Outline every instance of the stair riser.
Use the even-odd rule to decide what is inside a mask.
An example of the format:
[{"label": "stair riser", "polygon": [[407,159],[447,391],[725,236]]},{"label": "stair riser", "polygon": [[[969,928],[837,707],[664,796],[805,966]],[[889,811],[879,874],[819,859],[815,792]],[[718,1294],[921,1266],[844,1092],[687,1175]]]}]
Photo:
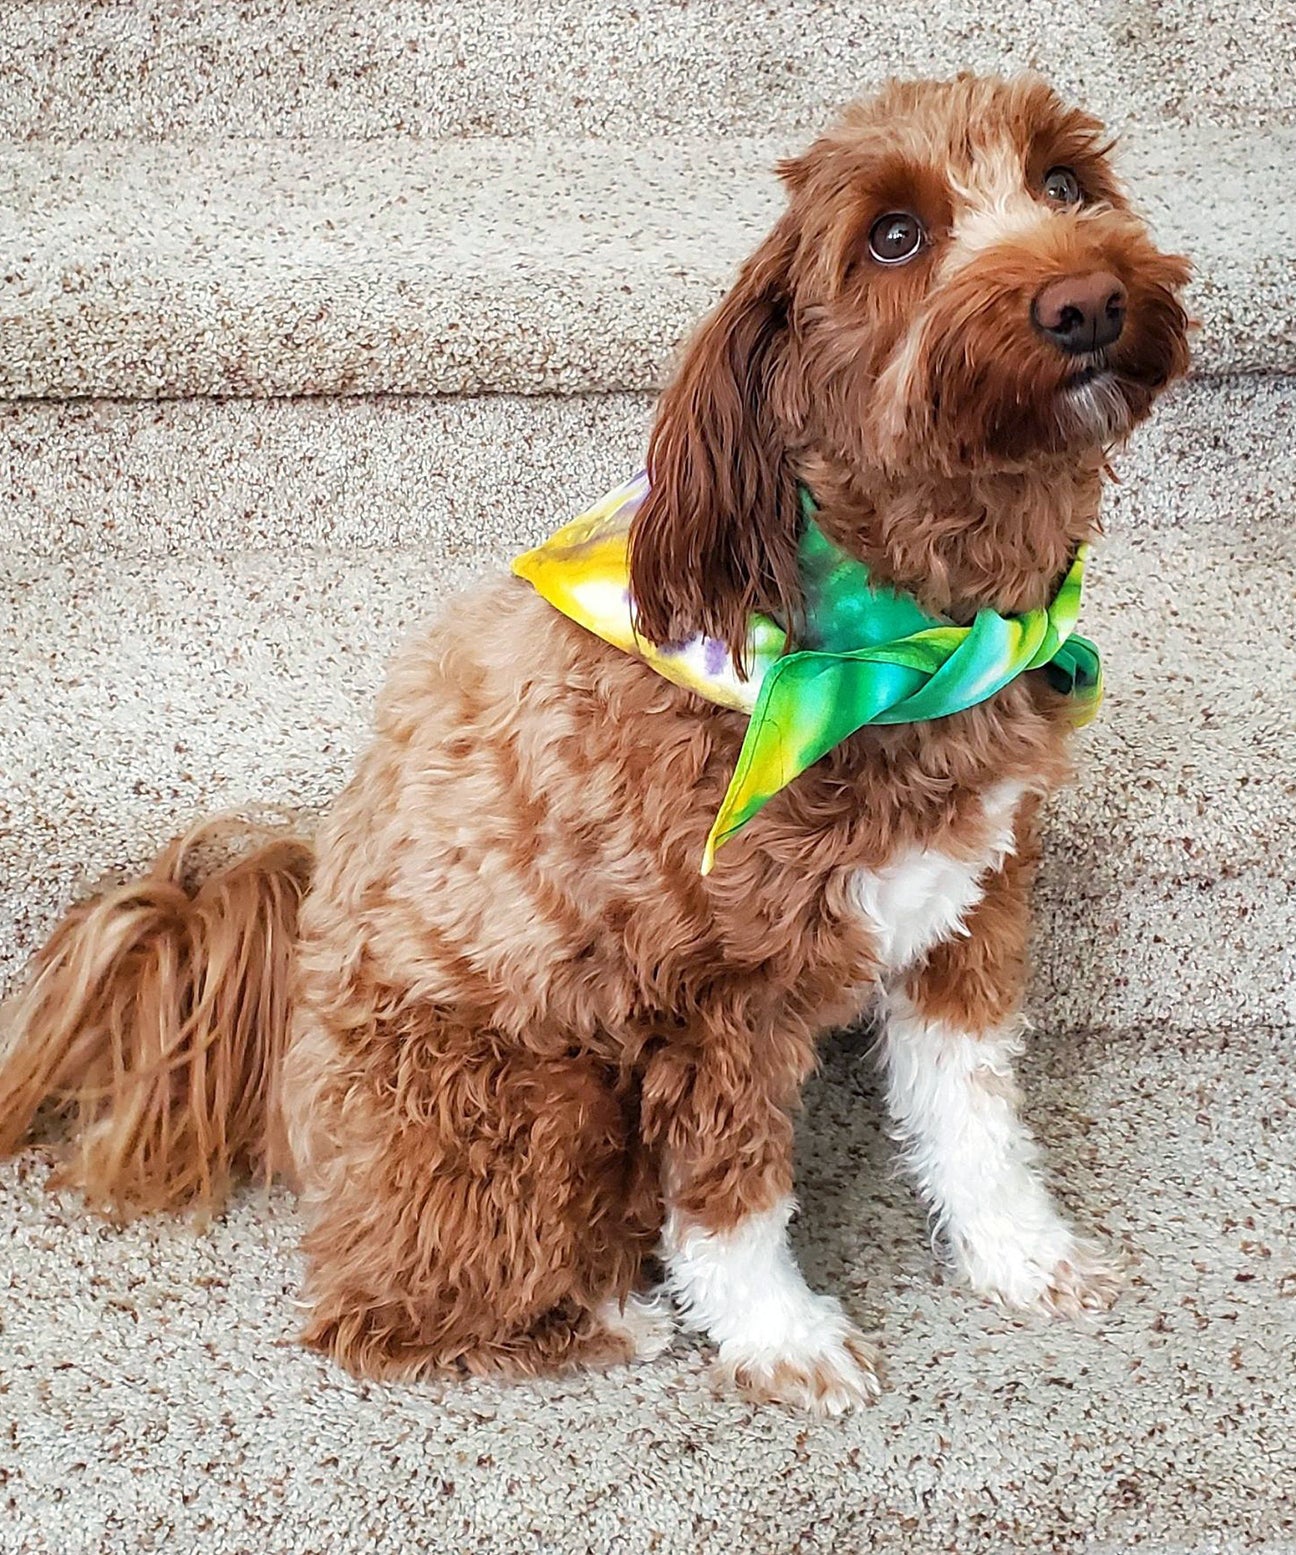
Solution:
[{"label": "stair riser", "polygon": [[[244,401],[21,403],[0,406],[0,568],[4,561],[199,554],[262,549],[427,547],[429,558],[515,553],[641,466],[653,408],[646,395],[584,397],[362,398]],[[1296,380],[1247,378],[1220,383],[1189,383],[1170,395],[1117,461],[1120,483],[1109,488],[1105,512],[1110,533],[1172,528],[1194,497],[1208,491],[1213,508],[1225,517],[1246,512],[1250,532],[1288,533],[1294,504],[1287,451],[1296,445]]]},{"label": "stair riser", "polygon": [[1277,5],[1187,0],[1177,6],[1058,6],[1045,0],[978,6],[974,23],[960,5],[911,0],[885,7],[859,0],[683,4],[670,0],[590,6],[581,0],[466,0],[432,7],[414,0],[303,6],[288,0],[197,0],[180,7],[167,0],[88,6],[80,0],[32,0],[8,9],[0,51],[0,137],[427,135],[581,133],[630,138],[664,132],[730,133],[803,128],[885,76],[1041,68],[1066,91],[1118,122],[1141,116],[1248,125],[1296,122],[1296,80],[1291,27],[1282,25]]}]

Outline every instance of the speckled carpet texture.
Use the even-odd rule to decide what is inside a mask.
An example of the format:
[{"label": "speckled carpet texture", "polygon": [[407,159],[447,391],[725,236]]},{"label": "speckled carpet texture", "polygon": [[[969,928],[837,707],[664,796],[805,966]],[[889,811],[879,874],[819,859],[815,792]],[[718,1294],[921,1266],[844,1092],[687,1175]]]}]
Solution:
[{"label": "speckled carpet texture", "polygon": [[247,1192],[207,1231],[164,1219],[111,1228],[46,1190],[47,1146],[0,1165],[0,1552],[4,1555],[405,1555],[860,1555],[864,1552],[1296,1553],[1296,373],[1296,11],[1289,0],[970,1],[450,0],[21,0],[0,16],[0,995],[63,908],[96,882],[137,871],[174,831],[213,809],[288,805],[310,818],[346,779],[391,649],[453,587],[533,541],[633,469],[671,356],[776,208],[771,162],[881,76],[1037,65],[1121,130],[1126,171],[1165,240],[1196,257],[1197,370],[1122,455],[1090,581],[1084,627],[1104,646],[1109,700],[1081,743],[1077,784],[1053,805],[1039,899],[1025,1093],[1059,1191],[1079,1220],[1127,1252],[1131,1281],[1116,1310],[1081,1327],[1006,1316],[939,1280],[917,1199],[894,1179],[865,1035],[830,1042],[799,1135],[800,1252],[809,1275],[880,1333],[890,1386],[877,1407],[828,1424],[713,1397],[701,1349],[682,1340],[651,1366],[527,1387],[361,1385],[295,1345],[298,1224],[290,1196]]}]

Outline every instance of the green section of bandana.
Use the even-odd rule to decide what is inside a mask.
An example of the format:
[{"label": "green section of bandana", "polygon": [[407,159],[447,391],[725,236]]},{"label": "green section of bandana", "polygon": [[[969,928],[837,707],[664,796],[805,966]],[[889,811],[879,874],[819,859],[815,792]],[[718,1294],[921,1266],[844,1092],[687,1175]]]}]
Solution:
[{"label": "green section of bandana", "polygon": [[1055,667],[1054,683],[1077,700],[1078,721],[1092,715],[1101,694],[1101,666],[1095,645],[1074,633],[1087,551],[1082,546],[1054,600],[1047,608],[1008,618],[984,609],[969,626],[934,625],[861,647],[839,651],[799,650],[779,658],[763,679],[734,774],[708,840],[703,872],[709,872],[717,848],[750,820],[773,795],[853,733],[870,724],[899,724],[946,717],[985,701],[1025,671],[1046,666]]},{"label": "green section of bandana", "polygon": [[1088,548],[1082,545],[1048,607],[1008,617],[985,609],[966,627],[927,614],[911,596],[871,585],[867,568],[832,544],[817,526],[813,498],[803,492],[805,523],[798,553],[806,616],[798,648],[783,654],[784,633],[777,623],[754,615],[748,639],[749,678],[738,676],[723,645],[703,639],[661,649],[645,642],[635,633],[628,584],[628,540],[631,521],[648,488],[642,474],[513,565],[551,603],[604,639],[642,657],[668,678],[718,703],[751,713],[736,769],[708,839],[702,869],[709,873],[717,850],[778,792],[842,741],[867,725],[908,723],[950,716],[986,700],[1025,671],[1046,667],[1054,685],[1075,700],[1077,722],[1086,722],[1095,713],[1102,689],[1100,658],[1093,644],[1076,634]]}]

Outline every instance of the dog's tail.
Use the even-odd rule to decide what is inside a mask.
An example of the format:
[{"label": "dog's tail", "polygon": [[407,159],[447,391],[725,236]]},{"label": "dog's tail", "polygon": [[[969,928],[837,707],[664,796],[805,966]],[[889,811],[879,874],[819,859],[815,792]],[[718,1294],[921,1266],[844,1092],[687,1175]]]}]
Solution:
[{"label": "dog's tail", "polygon": [[275,1167],[278,1077],[289,1031],[297,915],[314,864],[311,845],[267,828],[238,826],[255,838],[255,848],[192,883],[194,848],[224,840],[232,823],[224,819],[203,823],[165,848],[143,880],[114,888],[70,911],[37,957],[30,982],[0,1019],[0,1155],[18,1149],[45,1103],[72,1123],[72,1139],[58,1181],[78,1187],[94,1208],[115,1215],[186,1206],[214,1211],[238,1176]]}]

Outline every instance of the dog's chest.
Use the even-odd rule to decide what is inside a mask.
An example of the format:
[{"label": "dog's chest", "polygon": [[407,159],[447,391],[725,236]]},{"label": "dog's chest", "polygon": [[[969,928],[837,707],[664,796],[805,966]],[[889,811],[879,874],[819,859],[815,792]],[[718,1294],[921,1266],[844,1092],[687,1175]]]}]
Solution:
[{"label": "dog's chest", "polygon": [[851,894],[873,937],[875,952],[885,971],[898,973],[913,965],[943,940],[963,931],[966,917],[983,897],[986,879],[1014,849],[1014,818],[1025,788],[1020,782],[1004,781],[988,790],[983,800],[986,825],[984,839],[972,857],[925,847],[906,850],[880,869],[858,871],[851,882]]}]

